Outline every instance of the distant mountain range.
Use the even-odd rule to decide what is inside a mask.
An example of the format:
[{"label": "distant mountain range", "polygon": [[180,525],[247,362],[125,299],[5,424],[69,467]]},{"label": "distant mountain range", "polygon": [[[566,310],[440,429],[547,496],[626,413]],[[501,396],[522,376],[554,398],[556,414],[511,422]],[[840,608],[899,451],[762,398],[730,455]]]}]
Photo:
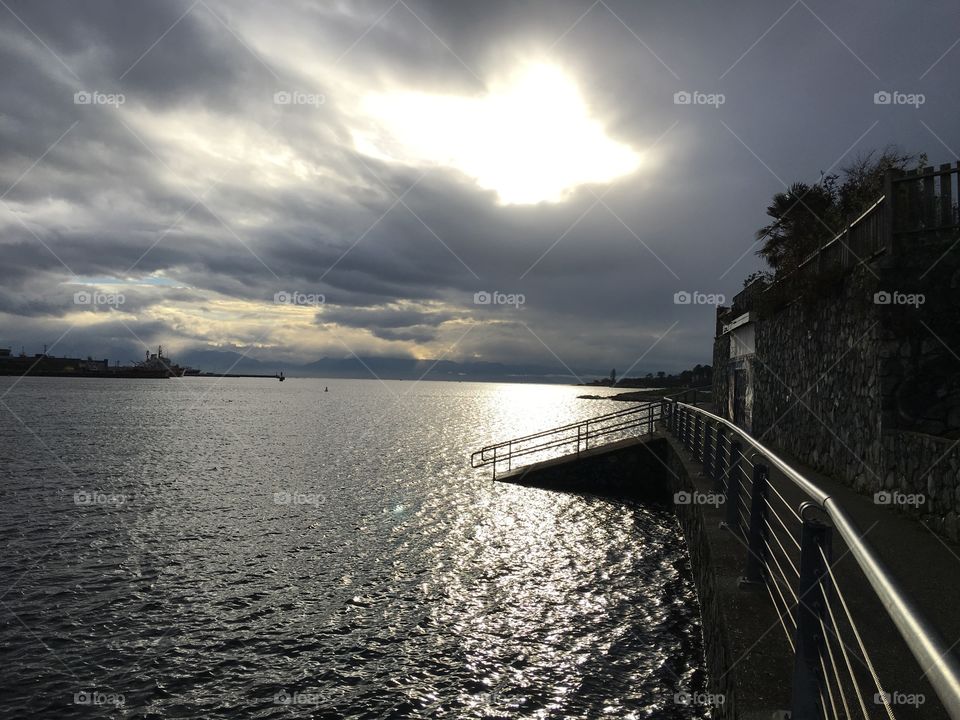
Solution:
[{"label": "distant mountain range", "polygon": [[[248,374],[273,374],[281,370],[289,377],[368,378],[415,380],[445,380],[564,383],[581,382],[564,368],[527,364],[511,364],[487,362],[461,362],[446,360],[437,361],[395,357],[327,358],[304,364],[255,359],[230,351],[196,350],[177,354],[173,359],[180,365],[195,367],[204,372]],[[588,381],[607,374],[603,371],[574,369],[581,378]]]}]

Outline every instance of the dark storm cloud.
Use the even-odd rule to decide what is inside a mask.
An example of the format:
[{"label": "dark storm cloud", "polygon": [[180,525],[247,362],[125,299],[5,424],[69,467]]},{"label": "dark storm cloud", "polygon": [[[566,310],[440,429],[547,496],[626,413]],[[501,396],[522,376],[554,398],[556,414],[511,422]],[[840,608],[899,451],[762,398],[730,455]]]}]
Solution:
[{"label": "dark storm cloud", "polygon": [[435,329],[424,325],[417,325],[400,328],[376,327],[372,331],[375,336],[382,339],[392,341],[403,341],[419,343],[426,343],[434,340],[437,336]]},{"label": "dark storm cloud", "polygon": [[[133,96],[139,95],[155,103],[180,103],[198,101],[215,104],[228,103],[238,96],[241,82],[255,80],[269,72],[253,56],[237,51],[237,41],[217,18],[200,5],[185,15],[192,3],[171,2],[167,3],[127,2],[116,0],[82,3],[60,0],[42,3],[14,2],[9,6],[25,24],[51,47],[62,63],[48,57],[45,62],[51,72],[72,77],[81,87],[97,87],[104,91],[117,90]],[[162,35],[164,40],[149,50]]]},{"label": "dark storm cloud", "polygon": [[[960,34],[955,8],[946,2],[926,4],[922,15],[900,4],[742,3],[736,7],[625,2],[442,2],[304,4],[116,2],[9,2],[11,12],[0,8],[0,218],[2,345],[44,341],[65,331],[73,277],[169,276],[188,288],[131,288],[128,309],[142,314],[162,303],[206,303],[209,294],[268,304],[279,290],[325,294],[317,333],[331,332],[331,324],[394,342],[453,343],[463,332],[454,320],[478,323],[450,354],[577,365],[625,367],[647,353],[636,372],[709,361],[714,308],[674,303],[677,291],[732,294],[758,262],[749,250],[769,197],[793,180],[812,181],[861,150],[893,143],[946,163],[960,147],[952,80],[960,67],[960,47],[936,62]],[[613,185],[580,186],[564,203],[506,207],[454,169],[400,166],[357,155],[352,139],[358,93],[394,87],[480,97],[492,76],[526,56],[549,59],[568,69],[611,136],[641,151],[654,144],[653,165]],[[74,328],[71,342],[126,351],[143,341],[176,337],[204,343],[202,330],[141,317]],[[920,109],[874,106],[873,93],[883,89],[925,93],[927,101]],[[75,105],[74,92],[85,89],[126,95],[120,108]],[[296,89],[326,96],[318,107],[277,107],[274,92]],[[675,91],[724,93],[720,108],[675,105]],[[476,305],[474,292],[523,293],[520,308]],[[296,174],[275,158],[285,152],[297,159]],[[194,131],[208,144],[176,140]]]},{"label": "dark storm cloud", "polygon": [[320,319],[324,322],[332,322],[353,327],[379,328],[404,328],[416,325],[431,326],[436,326],[458,317],[454,313],[441,311],[419,311],[410,309],[385,307],[377,308],[364,308],[332,307],[324,310]]}]

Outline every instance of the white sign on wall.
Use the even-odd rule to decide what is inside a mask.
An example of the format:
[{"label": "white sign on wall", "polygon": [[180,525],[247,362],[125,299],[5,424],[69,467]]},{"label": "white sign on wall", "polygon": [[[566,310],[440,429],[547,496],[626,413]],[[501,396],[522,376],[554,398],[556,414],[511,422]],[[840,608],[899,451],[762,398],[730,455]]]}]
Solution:
[{"label": "white sign on wall", "polygon": [[736,358],[755,353],[755,325],[750,323],[736,328],[730,332],[730,358]]}]

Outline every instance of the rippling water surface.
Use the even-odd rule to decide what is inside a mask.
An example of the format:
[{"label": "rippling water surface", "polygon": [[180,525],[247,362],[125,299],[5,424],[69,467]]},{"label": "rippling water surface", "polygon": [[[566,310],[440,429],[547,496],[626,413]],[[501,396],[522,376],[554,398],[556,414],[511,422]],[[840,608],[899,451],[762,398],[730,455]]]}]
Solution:
[{"label": "rippling water surface", "polygon": [[465,718],[699,718],[697,712],[675,702],[674,693],[703,691],[700,619],[682,537],[670,511],[491,482],[489,472],[469,469],[468,452],[485,444],[624,407],[612,401],[577,400],[583,388],[469,383],[234,379],[124,380],[0,378],[0,473],[4,502],[0,504],[0,709],[4,717],[367,718],[436,717]]}]

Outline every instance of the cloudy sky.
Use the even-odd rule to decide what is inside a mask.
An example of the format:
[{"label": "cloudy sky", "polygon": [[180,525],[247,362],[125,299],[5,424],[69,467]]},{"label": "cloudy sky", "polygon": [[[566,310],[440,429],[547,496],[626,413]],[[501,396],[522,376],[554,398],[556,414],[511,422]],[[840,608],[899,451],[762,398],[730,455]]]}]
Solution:
[{"label": "cloudy sky", "polygon": [[[960,7],[953,1],[828,3],[821,0],[729,3],[547,0],[542,2],[393,0],[324,2],[1,0],[0,16],[0,347],[137,358],[143,346],[163,343],[174,355],[192,348],[229,349],[292,362],[353,355],[486,360],[653,372],[709,362],[715,310],[709,304],[676,304],[677,292],[732,296],[758,264],[752,243],[769,197],[794,180],[814,181],[862,152],[892,143],[937,162],[955,162],[960,144]],[[894,101],[877,104],[874,94],[886,91]]]}]

